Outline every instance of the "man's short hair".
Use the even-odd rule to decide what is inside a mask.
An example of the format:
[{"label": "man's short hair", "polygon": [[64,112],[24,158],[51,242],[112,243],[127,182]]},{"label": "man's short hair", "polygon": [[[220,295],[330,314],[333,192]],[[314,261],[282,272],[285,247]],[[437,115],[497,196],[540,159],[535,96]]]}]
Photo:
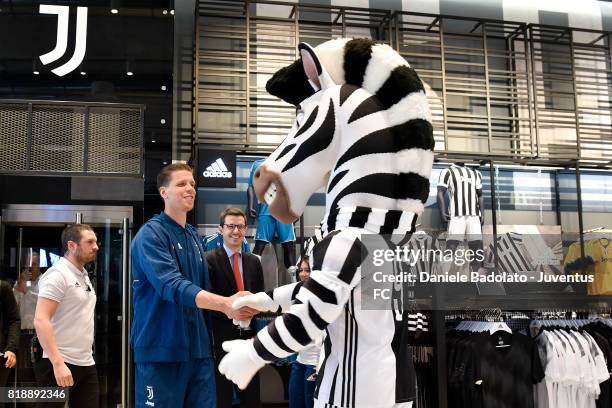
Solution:
[{"label": "man's short hair", "polygon": [[91,226],[87,224],[72,224],[63,229],[61,236],[61,241],[63,253],[66,254],[68,251],[68,241],[72,241],[78,244],[80,241],[82,236],[82,232],[87,230],[94,232]]},{"label": "man's short hair", "polygon": [[223,227],[226,216],[241,216],[245,219],[245,224],[247,224],[247,220],[246,215],[241,209],[234,207],[230,208],[228,208],[221,212],[220,217],[220,226]]},{"label": "man's short hair", "polygon": [[170,181],[172,173],[178,171],[187,171],[193,173],[193,168],[187,164],[183,163],[174,163],[165,166],[161,169],[157,176],[157,189],[159,190],[162,186],[167,187]]}]

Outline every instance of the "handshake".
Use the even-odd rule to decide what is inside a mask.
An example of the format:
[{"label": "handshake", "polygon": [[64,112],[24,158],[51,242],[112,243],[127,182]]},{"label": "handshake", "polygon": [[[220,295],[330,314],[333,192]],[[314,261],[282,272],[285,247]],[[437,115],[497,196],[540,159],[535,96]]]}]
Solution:
[{"label": "handshake", "polygon": [[[295,283],[276,288],[270,292],[260,292],[253,294],[246,292],[240,292],[228,298],[223,298],[227,305],[227,311],[223,311],[228,317],[233,319],[243,327],[241,320],[248,319],[260,312],[283,312],[288,310],[291,306],[296,293],[302,283]],[[248,340],[238,339],[223,342],[222,347],[227,353],[218,364],[219,372],[232,381],[244,390],[255,374],[266,362],[255,349],[252,338]],[[266,335],[267,331],[263,329],[260,333]]]},{"label": "handshake", "polygon": [[232,319],[234,324],[243,328],[249,327],[252,317],[261,312],[275,311],[278,309],[278,305],[264,292],[253,294],[247,291],[241,291],[227,298],[226,306],[223,311],[228,318]]},{"label": "handshake", "polygon": [[[220,362],[218,368],[220,373],[233,382],[241,389],[245,389],[257,371],[265,365],[265,361],[259,356],[254,347],[252,340],[245,340],[240,339],[223,342],[222,347],[227,353]],[[261,292],[254,294],[246,292],[239,292],[230,297],[226,298],[227,306],[224,312],[229,318],[233,319],[234,324],[238,325],[243,328],[248,326],[252,317],[259,312],[278,311],[281,309],[281,305],[272,299],[272,297],[265,292]]]}]

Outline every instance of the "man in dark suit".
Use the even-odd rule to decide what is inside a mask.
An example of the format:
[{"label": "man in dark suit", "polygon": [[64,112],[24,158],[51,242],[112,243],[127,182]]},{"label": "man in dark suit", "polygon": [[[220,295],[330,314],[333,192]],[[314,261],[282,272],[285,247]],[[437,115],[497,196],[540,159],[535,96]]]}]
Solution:
[{"label": "man in dark suit", "polygon": [[[223,245],[206,253],[211,279],[211,292],[219,295],[228,296],[232,295],[239,291],[248,291],[256,293],[264,290],[263,274],[261,264],[257,256],[240,251],[247,227],[246,216],[243,211],[237,208],[228,208],[221,213],[219,229],[223,236]],[[213,333],[215,342],[215,354],[217,365],[226,353],[222,348],[222,343],[229,340],[242,339],[249,339],[256,333],[253,322],[249,327],[241,328],[221,313],[212,312]],[[241,402],[241,407],[256,408],[261,407],[259,375],[256,375],[246,389],[242,391],[236,388]],[[228,380],[216,369],[217,408],[232,408],[232,382]]]}]

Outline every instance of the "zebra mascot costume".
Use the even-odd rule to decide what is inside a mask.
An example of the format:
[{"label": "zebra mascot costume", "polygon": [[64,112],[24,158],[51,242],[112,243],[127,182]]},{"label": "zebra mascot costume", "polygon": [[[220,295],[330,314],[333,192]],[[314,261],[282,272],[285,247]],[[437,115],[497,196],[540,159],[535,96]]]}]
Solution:
[{"label": "zebra mascot costume", "polygon": [[399,344],[395,314],[390,310],[361,310],[361,264],[367,253],[359,238],[364,234],[403,234],[413,232],[417,215],[422,213],[428,195],[434,144],[430,113],[423,85],[416,73],[401,56],[388,45],[375,43],[368,39],[338,39],[326,42],[314,48],[304,43],[299,44],[300,59],[277,72],[266,85],[269,93],[297,106],[297,118],[286,138],[258,169],[254,179],[255,193],[268,202],[271,213],[283,223],[293,222],[302,214],[310,196],[322,187],[326,188],[326,214],[322,224],[323,239],[315,246],[311,260],[311,278],[306,281],[243,297],[234,302],[233,308],[247,306],[263,311],[284,311],[281,315],[252,339],[226,342],[222,345],[228,353],[219,364],[220,372],[244,389],[255,373],[267,363],[287,356],[305,347],[325,331],[324,360],[319,371],[315,393],[315,407],[337,408],[360,407],[371,408],[410,407],[415,397],[414,371],[405,344]]}]

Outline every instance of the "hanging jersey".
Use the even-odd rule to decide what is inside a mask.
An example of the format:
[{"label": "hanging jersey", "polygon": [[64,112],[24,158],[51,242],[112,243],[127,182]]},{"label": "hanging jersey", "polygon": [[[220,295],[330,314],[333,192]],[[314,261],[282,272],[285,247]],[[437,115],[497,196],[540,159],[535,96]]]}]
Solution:
[{"label": "hanging jersey", "polygon": [[[253,182],[254,174],[257,168],[263,163],[265,159],[259,159],[261,160],[256,160],[253,164],[251,168],[249,176],[248,183],[249,186],[253,186]],[[268,206],[265,202],[259,202],[258,200],[258,205],[257,209],[258,213],[258,217],[264,215],[270,215],[269,211]]]},{"label": "hanging jersey", "polygon": [[606,295],[612,295],[612,241],[609,239],[597,239],[590,242],[590,253],[594,262],[594,281],[589,284],[589,294]]},{"label": "hanging jersey", "polygon": [[[216,232],[202,237],[202,245],[205,252],[213,250],[223,245],[223,237],[220,232]],[[250,252],[250,247],[248,242],[244,237],[242,245],[242,252]]]},{"label": "hanging jersey", "polygon": [[557,275],[561,274],[562,252],[562,244],[560,241],[550,246],[538,235],[509,232],[497,237],[497,248],[495,248],[493,242],[489,245],[486,258],[486,263],[490,266],[494,266],[495,262],[495,258],[497,258],[497,267],[499,272],[513,273],[520,272],[534,271]]},{"label": "hanging jersey", "polygon": [[319,228],[315,228],[315,234],[307,239],[305,243],[304,244],[304,252],[305,256],[311,257],[312,255],[313,250],[314,246],[318,244],[323,238],[322,239],[321,229]]},{"label": "hanging jersey", "polygon": [[495,262],[495,258],[497,258],[497,266],[499,272],[513,273],[529,271],[533,271],[533,267],[526,254],[523,247],[523,238],[522,234],[511,232],[497,237],[497,249],[492,242],[487,253],[487,263],[492,266]]},{"label": "hanging jersey", "polygon": [[[584,269],[577,264],[573,263],[582,256],[581,251],[580,242],[574,242],[569,246],[564,262],[565,269],[567,274],[578,272],[585,273]],[[587,242],[584,243],[587,244]]]},{"label": "hanging jersey", "polygon": [[412,256],[411,265],[407,266],[411,275],[415,277],[414,282],[408,282],[403,285],[408,287],[408,289],[414,292],[407,294],[411,298],[421,298],[430,296],[433,292],[433,287],[431,283],[421,282],[421,276],[428,275],[430,276],[437,273],[437,260],[439,259],[433,251],[440,251],[441,249],[436,239],[421,230],[412,235],[411,239],[405,244],[409,252]]},{"label": "hanging jersey", "polygon": [[609,405],[599,405],[599,399],[602,389],[599,385],[608,380],[610,376],[604,354],[592,335],[597,336],[592,327],[580,331],[563,327],[562,329],[548,326],[544,328],[535,339],[539,349],[539,355],[543,357],[545,377],[536,390],[535,396],[538,408],[577,407],[604,407]]},{"label": "hanging jersey", "polygon": [[481,210],[478,203],[478,197],[482,190],[482,176],[480,171],[468,167],[458,166],[453,164],[452,166],[443,170],[440,174],[438,186],[447,188],[450,195],[449,212],[450,217],[470,215],[473,216],[481,216]]},{"label": "hanging jersey", "polygon": [[422,272],[429,274],[433,273],[434,261],[436,258],[430,255],[430,251],[440,250],[439,246],[435,240],[429,235],[423,232],[415,232],[406,245],[412,255],[414,253],[417,260],[412,268],[413,273],[417,275]]},{"label": "hanging jersey", "polygon": [[411,311],[408,315],[408,330],[412,332],[429,332],[429,324],[427,316],[421,312]]},{"label": "hanging jersey", "polygon": [[572,244],[568,250],[565,260],[566,269],[570,269],[567,273],[574,273],[576,272],[593,275],[593,282],[588,282],[588,294],[593,295],[612,295],[612,240],[605,238],[601,238],[584,242],[584,262],[578,262],[581,258],[580,242],[577,242]]}]

